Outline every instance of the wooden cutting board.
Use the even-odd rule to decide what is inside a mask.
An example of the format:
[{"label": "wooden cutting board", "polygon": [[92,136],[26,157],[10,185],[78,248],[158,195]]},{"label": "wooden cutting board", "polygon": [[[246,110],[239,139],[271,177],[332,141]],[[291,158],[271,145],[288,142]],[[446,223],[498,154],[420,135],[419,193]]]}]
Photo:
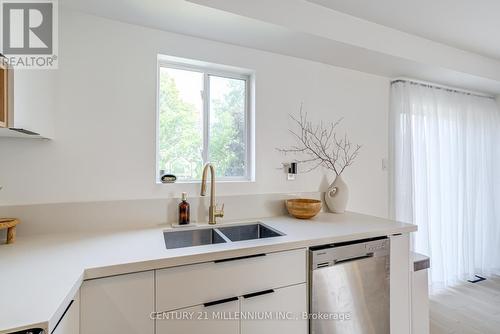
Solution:
[{"label": "wooden cutting board", "polygon": [[11,244],[15,242],[16,232],[16,226],[21,222],[17,219],[13,218],[0,218],[0,230],[5,229],[7,229],[7,244]]}]

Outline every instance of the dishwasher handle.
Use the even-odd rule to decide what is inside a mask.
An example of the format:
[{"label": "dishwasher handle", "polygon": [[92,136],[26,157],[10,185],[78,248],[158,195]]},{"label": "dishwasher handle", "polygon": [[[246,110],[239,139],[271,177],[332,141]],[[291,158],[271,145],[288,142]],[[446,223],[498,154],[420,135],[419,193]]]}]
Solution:
[{"label": "dishwasher handle", "polygon": [[335,259],[333,262],[334,265],[343,263],[355,261],[369,258],[374,257],[374,253],[372,252],[371,252],[364,255],[351,257],[339,259]]}]

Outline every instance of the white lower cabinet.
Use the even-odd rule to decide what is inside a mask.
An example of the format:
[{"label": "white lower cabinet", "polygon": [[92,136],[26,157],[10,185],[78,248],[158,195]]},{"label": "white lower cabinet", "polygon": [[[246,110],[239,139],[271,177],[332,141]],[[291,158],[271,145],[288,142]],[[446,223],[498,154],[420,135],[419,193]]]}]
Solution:
[{"label": "white lower cabinet", "polygon": [[52,332],[52,334],[79,334],[80,318],[80,303],[79,292],[78,292],[71,303],[68,307],[59,321]]},{"label": "white lower cabinet", "polygon": [[273,334],[277,333],[298,334],[304,334],[308,333],[308,321],[302,317],[307,311],[307,285],[305,284],[296,285],[267,291],[266,293],[260,294],[255,294],[241,298],[241,314],[248,317],[241,320],[241,334]]},{"label": "white lower cabinet", "polygon": [[149,271],[137,273],[110,277],[85,281],[82,286],[81,291],[81,334],[154,334],[154,320],[152,320],[151,315],[154,311],[154,271]]},{"label": "white lower cabinet", "polygon": [[214,301],[215,305],[206,304],[167,312],[159,313],[157,319],[156,334],[181,334],[185,333],[198,334],[271,334],[279,333],[296,334],[308,334],[308,321],[302,317],[307,310],[307,287],[304,283],[293,286],[266,290],[220,301]]},{"label": "white lower cabinet", "polygon": [[269,333],[308,334],[308,321],[302,319],[303,313],[307,311],[307,265],[305,248],[296,250],[256,255],[165,269],[156,271],[156,308],[159,313],[156,322],[156,334],[212,334],[265,334]]},{"label": "white lower cabinet", "polygon": [[156,321],[156,334],[181,334],[185,333],[194,334],[238,334],[240,325],[239,320],[234,317],[239,311],[239,300],[237,299],[210,306],[200,305],[168,312],[160,313]]},{"label": "white lower cabinet", "polygon": [[412,334],[429,334],[430,332],[429,297],[428,272],[429,265],[430,265],[428,257],[418,254],[413,254],[413,261],[411,276],[411,314]]},{"label": "white lower cabinet", "polygon": [[[247,256],[157,270],[84,281],[81,290],[81,322],[80,329],[82,334],[257,334],[277,333],[298,334],[308,334],[308,322],[302,318],[307,309],[307,273],[306,248],[288,251]],[[67,334],[63,332],[55,334]]]},{"label": "white lower cabinet", "polygon": [[391,334],[410,334],[411,322],[410,299],[411,292],[410,289],[410,243],[408,234],[390,236],[391,247],[390,264],[391,262],[390,283],[390,322]]},{"label": "white lower cabinet", "polygon": [[295,250],[247,256],[163,269],[156,271],[156,309],[160,312],[188,307],[222,299],[241,296],[248,293],[298,284],[306,282],[307,272],[307,266],[306,249]]}]

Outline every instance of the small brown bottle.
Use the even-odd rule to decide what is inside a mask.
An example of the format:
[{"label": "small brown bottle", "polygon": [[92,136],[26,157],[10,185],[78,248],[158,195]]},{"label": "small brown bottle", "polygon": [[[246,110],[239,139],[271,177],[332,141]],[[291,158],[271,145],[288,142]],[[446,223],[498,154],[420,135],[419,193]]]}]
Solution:
[{"label": "small brown bottle", "polygon": [[188,202],[187,201],[187,193],[183,191],[182,196],[182,201],[179,205],[179,222],[178,220],[179,225],[186,225],[190,223],[190,206]]}]

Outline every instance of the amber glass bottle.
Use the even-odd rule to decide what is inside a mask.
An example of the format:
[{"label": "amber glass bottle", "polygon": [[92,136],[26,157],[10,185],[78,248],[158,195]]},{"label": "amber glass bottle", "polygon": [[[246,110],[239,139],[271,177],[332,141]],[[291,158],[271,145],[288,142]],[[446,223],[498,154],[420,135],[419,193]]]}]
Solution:
[{"label": "amber glass bottle", "polygon": [[190,223],[190,206],[188,202],[187,201],[187,193],[183,192],[182,195],[182,201],[179,205],[179,222],[178,220],[179,225],[185,225]]}]

